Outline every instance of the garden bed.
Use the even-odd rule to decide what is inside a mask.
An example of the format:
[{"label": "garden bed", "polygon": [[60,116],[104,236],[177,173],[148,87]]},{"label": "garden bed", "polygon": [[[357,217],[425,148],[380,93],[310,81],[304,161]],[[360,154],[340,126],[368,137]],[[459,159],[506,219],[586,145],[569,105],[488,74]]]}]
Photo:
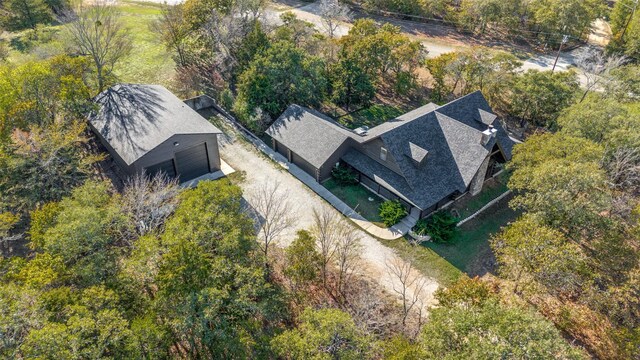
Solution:
[{"label": "garden bed", "polygon": [[[333,179],[329,179],[323,183],[323,186],[359,214],[369,221],[380,227],[386,228],[379,215],[379,208],[384,200],[366,188],[359,184],[351,185],[340,185]],[[368,201],[371,197],[374,201]]]}]

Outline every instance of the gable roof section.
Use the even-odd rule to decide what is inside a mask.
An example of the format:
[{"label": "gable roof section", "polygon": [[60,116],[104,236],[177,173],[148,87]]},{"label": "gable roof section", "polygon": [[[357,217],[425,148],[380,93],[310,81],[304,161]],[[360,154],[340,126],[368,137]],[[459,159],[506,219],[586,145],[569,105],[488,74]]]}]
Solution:
[{"label": "gable roof section", "polygon": [[156,85],[119,84],[108,89],[99,94],[94,100],[98,106],[98,110],[89,116],[89,122],[98,134],[114,149],[127,165],[130,165],[174,135],[181,134],[220,134],[220,130],[188,106],[164,87]]},{"label": "gable roof section", "polygon": [[368,141],[378,137],[383,134],[395,128],[403,125],[437,109],[439,107],[433,103],[429,103],[409,112],[374,127],[369,130],[366,135],[363,135],[364,141]]},{"label": "gable roof section", "polygon": [[350,130],[343,127],[325,115],[313,110],[296,105],[291,105],[273,124],[266,132],[271,137],[291,150],[315,167],[320,168],[338,148],[354,134]]},{"label": "gable roof section", "polygon": [[411,159],[416,163],[421,165],[424,160],[428,154],[428,150],[425,149],[411,142],[409,142],[408,146],[406,149],[405,155]]},{"label": "gable roof section", "polygon": [[499,121],[496,121],[497,117],[493,114],[490,106],[480,91],[476,91],[442,106],[437,109],[438,112],[465,124],[480,131],[485,131],[488,125],[493,125],[497,132],[497,142],[504,153],[507,159],[511,159],[512,153],[513,142],[509,137],[507,133]]},{"label": "gable roof section", "polygon": [[[268,129],[267,133],[316,167],[322,166],[341,145],[348,141],[363,143],[379,138],[400,169],[398,173],[386,167],[370,157],[353,148],[346,152],[341,158],[364,174],[382,184],[406,200],[423,209],[427,209],[452,193],[465,191],[477,173],[486,158],[497,143],[507,158],[511,158],[512,142],[480,92],[475,92],[440,107],[429,104],[371,129],[364,135],[360,135],[342,126],[323,114],[295,105],[290,106],[276,122]],[[482,134],[491,124],[497,131],[497,135],[483,146],[481,142]]]}]

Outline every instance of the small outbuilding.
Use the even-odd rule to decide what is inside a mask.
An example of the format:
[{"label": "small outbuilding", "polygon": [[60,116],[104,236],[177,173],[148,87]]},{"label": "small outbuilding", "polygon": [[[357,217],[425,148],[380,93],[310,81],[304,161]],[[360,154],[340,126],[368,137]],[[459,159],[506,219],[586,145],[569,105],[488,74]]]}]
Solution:
[{"label": "small outbuilding", "polygon": [[217,137],[221,131],[165,88],[159,85],[118,84],[104,91],[95,98],[96,110],[89,118],[90,126],[113,157],[126,173],[130,175],[143,172],[152,175],[161,171],[184,182],[221,169]]}]

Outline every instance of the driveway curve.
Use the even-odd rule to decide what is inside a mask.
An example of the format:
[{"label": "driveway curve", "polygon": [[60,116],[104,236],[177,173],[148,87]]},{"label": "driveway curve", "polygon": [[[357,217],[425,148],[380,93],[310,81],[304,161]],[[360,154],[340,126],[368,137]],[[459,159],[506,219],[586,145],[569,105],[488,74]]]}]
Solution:
[{"label": "driveway curve", "polygon": [[[258,150],[227,123],[221,127],[224,134],[220,136],[220,150],[222,158],[237,171],[245,171],[245,179],[240,185],[246,193],[251,193],[259,189],[263,184],[268,183],[278,182],[281,189],[285,189],[294,206],[291,212],[295,214],[296,222],[294,227],[281,236],[278,246],[286,247],[293,240],[297,231],[301,229],[309,229],[313,224],[313,209],[328,207],[333,211],[339,212],[327,204],[323,199],[288,172]],[[394,294],[394,287],[399,285],[398,280],[389,275],[386,264],[397,257],[394,250],[384,245],[377,239],[351,224],[355,227],[360,237],[363,249],[361,255],[362,264],[358,272],[378,283],[390,293]],[[434,304],[434,293],[439,286],[438,282],[434,279],[421,274],[416,275],[423,277],[426,284],[420,297],[425,308]]]}]

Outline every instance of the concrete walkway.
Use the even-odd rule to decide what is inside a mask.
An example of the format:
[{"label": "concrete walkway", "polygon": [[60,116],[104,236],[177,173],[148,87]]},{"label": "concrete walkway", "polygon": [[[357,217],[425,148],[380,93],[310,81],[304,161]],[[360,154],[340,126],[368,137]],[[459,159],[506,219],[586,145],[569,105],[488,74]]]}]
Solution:
[{"label": "concrete walkway", "polygon": [[[294,164],[288,162],[286,158],[274,150],[259,139],[247,136],[243,136],[249,141],[259,150],[306,185],[340,212],[365,231],[374,237],[385,240],[394,240],[402,237],[410,231],[415,226],[417,219],[410,216],[405,217],[401,222],[389,228],[382,228],[372,223],[364,218],[314,179],[304,171]],[[224,119],[237,129],[239,127],[229,119]],[[245,131],[240,131],[243,135]]]}]

